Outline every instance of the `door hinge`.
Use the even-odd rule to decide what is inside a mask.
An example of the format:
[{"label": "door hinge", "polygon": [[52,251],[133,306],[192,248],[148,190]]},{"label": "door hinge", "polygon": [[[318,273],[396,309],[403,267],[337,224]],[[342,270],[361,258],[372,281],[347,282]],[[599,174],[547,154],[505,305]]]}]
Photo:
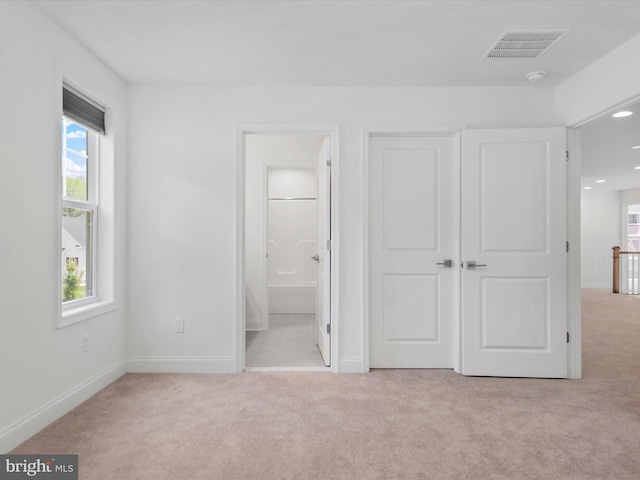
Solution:
[{"label": "door hinge", "polygon": [[569,152],[570,151],[566,150],[566,161],[570,160],[569,159]]},{"label": "door hinge", "polygon": [[570,242],[566,241],[566,252],[569,252],[569,243]]},{"label": "door hinge", "polygon": [[327,250],[331,251],[331,240],[329,240],[331,239],[327,240],[327,242],[326,246]]},{"label": "door hinge", "polygon": [[331,324],[327,324],[326,326],[326,330],[327,334],[331,335]]},{"label": "door hinge", "polygon": [[326,160],[326,165],[327,167],[331,167],[332,161],[331,157],[328,157]]},{"label": "door hinge", "polygon": [[568,331],[566,334],[566,343],[569,343],[570,341],[570,334]]}]

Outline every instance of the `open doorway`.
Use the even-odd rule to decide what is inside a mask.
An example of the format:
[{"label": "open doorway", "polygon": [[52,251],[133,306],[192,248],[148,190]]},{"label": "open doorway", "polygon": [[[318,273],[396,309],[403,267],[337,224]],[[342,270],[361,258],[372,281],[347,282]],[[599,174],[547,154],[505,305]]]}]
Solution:
[{"label": "open doorway", "polygon": [[[580,223],[581,271],[580,275],[582,320],[582,359],[584,378],[612,375],[629,367],[629,361],[636,353],[624,350],[622,338],[628,339],[638,334],[635,312],[640,298],[636,295],[624,295],[633,292],[638,269],[631,255],[620,255],[618,272],[614,268],[614,246],[627,253],[631,253],[636,245],[636,205],[640,204],[640,139],[637,133],[640,128],[640,103],[635,101],[613,108],[580,126]],[[616,289],[614,278],[618,279],[620,293],[612,293]],[[622,111],[631,113],[617,114]]]},{"label": "open doorway", "polygon": [[[637,251],[636,245],[640,237],[637,231],[638,209],[640,202],[640,139],[637,133],[640,129],[640,103],[635,102],[617,108],[590,121],[581,126],[581,247],[582,251],[581,270],[581,285],[583,289],[595,289],[612,290],[612,273],[613,269],[612,248],[618,246],[622,252]],[[635,266],[624,257],[620,266]],[[634,272],[621,268],[620,273],[635,276]],[[631,113],[613,116],[622,111]]]},{"label": "open doorway", "polygon": [[327,253],[326,238],[330,238],[330,189],[330,178],[327,174],[331,148],[330,136],[321,134],[250,133],[244,136],[245,167],[245,229],[244,270],[245,286],[244,365],[247,370],[266,369],[325,369],[331,362],[329,329],[324,323],[330,323],[330,286],[323,281],[330,280],[330,257]]}]

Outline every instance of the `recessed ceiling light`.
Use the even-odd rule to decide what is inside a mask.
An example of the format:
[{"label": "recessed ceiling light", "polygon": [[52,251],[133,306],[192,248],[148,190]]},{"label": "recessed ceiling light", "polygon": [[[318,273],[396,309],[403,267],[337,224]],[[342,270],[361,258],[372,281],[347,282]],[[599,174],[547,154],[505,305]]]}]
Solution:
[{"label": "recessed ceiling light", "polygon": [[582,188],[585,190],[589,190],[593,188],[589,186]]},{"label": "recessed ceiling light", "polygon": [[636,145],[636,146],[631,147],[631,149],[640,149],[640,145]]},{"label": "recessed ceiling light", "polygon": [[596,180],[596,183],[604,183],[607,181],[603,179],[599,179],[601,180]]},{"label": "recessed ceiling light", "polygon": [[635,167],[635,169],[640,170],[640,166],[636,166],[638,167]]},{"label": "recessed ceiling light", "polygon": [[621,111],[611,115],[615,118],[621,118],[629,116],[633,114],[633,112],[629,111]]}]

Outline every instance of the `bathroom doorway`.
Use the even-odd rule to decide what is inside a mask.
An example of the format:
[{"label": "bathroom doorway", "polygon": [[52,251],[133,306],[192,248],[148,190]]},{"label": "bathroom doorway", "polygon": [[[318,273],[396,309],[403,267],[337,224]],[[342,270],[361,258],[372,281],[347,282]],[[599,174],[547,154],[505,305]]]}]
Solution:
[{"label": "bathroom doorway", "polygon": [[[325,135],[295,134],[248,134],[245,138],[245,287],[246,294],[245,321],[245,368],[250,370],[307,369],[326,369],[330,361],[329,332],[321,320],[324,303],[324,290],[328,294],[329,288],[318,288],[318,281],[323,284],[324,272],[330,261],[326,244],[321,239],[328,234],[323,225],[330,225],[330,210],[320,207],[331,200],[324,187],[331,139]],[[320,164],[326,167],[318,174]]]}]

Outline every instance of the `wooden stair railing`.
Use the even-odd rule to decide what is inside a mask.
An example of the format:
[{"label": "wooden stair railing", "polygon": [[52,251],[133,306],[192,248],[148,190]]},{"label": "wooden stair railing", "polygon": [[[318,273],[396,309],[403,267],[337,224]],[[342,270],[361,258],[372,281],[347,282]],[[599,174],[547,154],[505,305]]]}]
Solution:
[{"label": "wooden stair railing", "polygon": [[[613,287],[612,289],[613,293],[620,293],[620,255],[631,255],[632,266],[631,271],[631,286],[625,288],[625,293],[638,294],[637,276],[638,274],[637,268],[639,252],[631,251],[621,251],[619,246],[612,247],[613,253]],[[628,271],[625,275],[625,281],[629,282],[629,274]],[[624,263],[624,268],[629,269],[629,263],[628,261]]]}]

